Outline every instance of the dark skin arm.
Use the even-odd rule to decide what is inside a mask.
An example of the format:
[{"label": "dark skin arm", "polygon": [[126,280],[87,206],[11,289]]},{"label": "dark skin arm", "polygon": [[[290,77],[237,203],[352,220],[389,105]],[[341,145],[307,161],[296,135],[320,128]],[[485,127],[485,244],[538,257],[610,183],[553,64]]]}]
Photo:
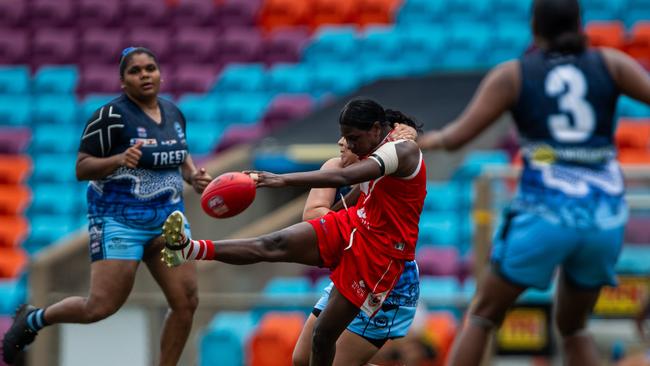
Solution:
[{"label": "dark skin arm", "polygon": [[509,61],[498,66],[491,70],[481,83],[469,104],[458,118],[440,130],[427,132],[418,139],[418,143],[422,149],[438,149],[455,150],[460,148],[473,139],[494,122],[515,103],[518,97],[520,86],[520,70],[518,61]]},{"label": "dark skin arm", "polygon": [[620,51],[613,49],[603,48],[601,50],[607,66],[616,84],[623,94],[650,105],[650,75],[633,59],[628,55]]},{"label": "dark skin arm", "polygon": [[[269,172],[247,172],[257,183],[257,187],[269,187],[302,186],[314,188],[331,187],[337,187],[356,184],[376,179],[381,176],[381,170],[377,162],[371,159],[366,159],[344,168],[337,168],[306,172],[277,175]],[[399,163],[398,170],[392,175],[400,177],[405,177],[411,174],[417,167],[420,157],[418,148],[412,141],[404,141],[396,145],[396,149]]]},{"label": "dark skin arm", "polygon": [[111,174],[122,165],[131,168],[136,168],[142,154],[140,148],[143,143],[139,142],[124,151],[123,153],[106,157],[96,157],[79,151],[76,163],[76,176],[78,181],[89,180],[99,180],[104,178]]}]

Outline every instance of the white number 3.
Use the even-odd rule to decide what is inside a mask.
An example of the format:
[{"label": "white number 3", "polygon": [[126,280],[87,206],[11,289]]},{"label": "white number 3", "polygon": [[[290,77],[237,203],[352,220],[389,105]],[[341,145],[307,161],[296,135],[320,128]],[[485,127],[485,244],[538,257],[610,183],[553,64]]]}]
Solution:
[{"label": "white number 3", "polygon": [[[574,143],[583,142],[589,138],[593,132],[595,127],[595,117],[593,109],[585,98],[587,91],[587,85],[584,74],[579,69],[572,65],[558,66],[551,70],[546,79],[545,86],[546,94],[551,97],[558,97],[559,109],[564,114],[557,114],[549,116],[548,123],[550,131],[554,139],[559,142]],[[573,125],[569,120],[568,112],[573,116]]]}]

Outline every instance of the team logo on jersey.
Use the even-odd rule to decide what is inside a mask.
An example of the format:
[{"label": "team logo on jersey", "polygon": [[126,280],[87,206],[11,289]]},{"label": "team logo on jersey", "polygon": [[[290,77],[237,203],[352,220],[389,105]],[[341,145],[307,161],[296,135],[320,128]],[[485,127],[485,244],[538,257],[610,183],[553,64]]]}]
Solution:
[{"label": "team logo on jersey", "polygon": [[387,295],[388,291],[386,291],[379,293],[370,293],[368,294],[364,303],[361,308],[365,313],[371,315],[375,313],[379,309],[383,303]]},{"label": "team logo on jersey", "polygon": [[130,145],[132,146],[139,142],[142,142],[142,146],[145,147],[156,147],[158,144],[156,139],[135,138],[134,138],[130,139]]},{"label": "team logo on jersey", "polygon": [[177,143],[177,140],[175,139],[168,139],[170,140],[165,140],[161,141],[161,145],[164,146],[169,146],[173,145]]},{"label": "team logo on jersey", "polygon": [[137,133],[138,137],[143,138],[147,137],[147,132],[145,128],[143,127],[137,127]]},{"label": "team logo on jersey", "polygon": [[183,131],[182,127],[180,123],[176,121],[175,123],[174,121],[174,127],[176,131],[179,138],[179,139],[183,139],[185,138],[185,134]]}]

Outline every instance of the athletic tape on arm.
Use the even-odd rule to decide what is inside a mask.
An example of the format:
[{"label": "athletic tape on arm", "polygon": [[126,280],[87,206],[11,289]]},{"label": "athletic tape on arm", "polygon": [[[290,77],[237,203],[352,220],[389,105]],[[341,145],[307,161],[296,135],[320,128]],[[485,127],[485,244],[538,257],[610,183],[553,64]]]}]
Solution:
[{"label": "athletic tape on arm", "polygon": [[388,175],[392,174],[397,171],[399,163],[395,145],[402,141],[392,141],[384,144],[372,154],[371,153],[370,158],[374,160],[379,164],[382,171],[382,175]]}]

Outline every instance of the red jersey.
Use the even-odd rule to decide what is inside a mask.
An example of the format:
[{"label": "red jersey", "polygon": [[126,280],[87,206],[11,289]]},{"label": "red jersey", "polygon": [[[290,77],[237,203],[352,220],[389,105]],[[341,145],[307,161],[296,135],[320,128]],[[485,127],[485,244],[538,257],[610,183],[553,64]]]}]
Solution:
[{"label": "red jersey", "polygon": [[418,238],[420,217],[426,193],[426,167],[420,151],[420,161],[417,168],[410,177],[383,176],[374,180],[360,184],[361,194],[355,207],[349,208],[349,213],[355,228],[364,239],[379,246],[383,250],[395,258],[406,260],[414,260],[416,244]]}]

